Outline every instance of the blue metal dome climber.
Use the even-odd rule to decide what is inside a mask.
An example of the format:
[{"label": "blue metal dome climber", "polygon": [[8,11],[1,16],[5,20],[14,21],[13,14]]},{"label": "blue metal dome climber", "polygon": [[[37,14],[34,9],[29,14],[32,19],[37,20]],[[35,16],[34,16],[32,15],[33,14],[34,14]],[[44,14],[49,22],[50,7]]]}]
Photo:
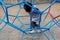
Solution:
[{"label": "blue metal dome climber", "polygon": [[[19,14],[22,14],[20,13],[21,9],[23,9],[23,7],[22,7],[25,2],[27,5],[26,0],[23,0],[22,2],[17,2],[16,4],[12,4],[8,6],[2,0],[0,0],[0,5],[2,8],[4,13],[4,17],[3,18],[0,18],[0,25],[4,22],[4,25],[0,29],[0,31],[3,30],[6,25],[8,25],[22,32],[22,37],[20,38],[20,40],[23,40],[24,35],[28,34],[27,35],[31,33],[26,33],[27,31],[29,31],[29,30],[33,30],[33,28],[31,27],[31,24],[29,23],[29,24],[25,24],[21,21],[21,17],[29,17],[29,15],[25,15],[25,16],[19,16]],[[57,40],[55,38],[51,31],[50,31],[51,29],[56,24],[60,22],[60,19],[55,20],[55,21],[51,20],[50,21],[43,25],[41,27],[40,22],[41,20],[39,20],[39,25],[40,27],[39,28],[36,28],[37,31],[38,29],[42,31],[39,33],[37,32],[32,35],[32,37],[29,40],[33,40],[36,35],[36,34],[44,34],[44,36],[47,38],[47,40],[50,40],[50,39],[46,33],[47,30],[50,34],[53,40]],[[8,14],[8,9],[17,5],[20,7],[17,14],[16,15],[10,15],[10,14]],[[48,12],[45,13],[46,10],[48,10],[53,5],[56,3],[56,0],[53,1],[50,5],[46,7],[43,11],[40,12],[42,13],[41,17],[42,17],[43,14],[47,14],[45,18],[45,20],[48,14]],[[9,21],[9,16],[14,17],[14,19],[12,23]],[[17,18],[18,22],[20,23],[20,26],[17,26],[14,23]],[[23,29],[23,26],[30,26],[29,28],[26,29]],[[31,22],[32,18],[30,18],[30,22]],[[60,27],[59,23],[58,26]],[[32,2],[32,0],[29,1]],[[46,27],[47,25],[48,27]],[[30,5],[29,5],[31,7]],[[44,3],[44,2],[43,2]],[[46,3],[46,2],[45,2]],[[32,7],[33,8],[33,7]],[[36,10],[37,11],[37,10]],[[41,19],[41,18],[40,18]],[[52,24],[51,24],[52,23]],[[49,25],[49,26],[48,25]],[[26,34],[25,33],[26,33]]]}]

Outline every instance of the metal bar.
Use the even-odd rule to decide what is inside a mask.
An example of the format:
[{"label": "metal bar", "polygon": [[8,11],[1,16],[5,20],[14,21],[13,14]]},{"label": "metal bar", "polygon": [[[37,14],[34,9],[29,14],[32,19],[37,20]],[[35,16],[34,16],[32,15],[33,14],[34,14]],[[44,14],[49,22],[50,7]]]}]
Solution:
[{"label": "metal bar", "polygon": [[5,24],[1,27],[3,28],[0,28],[0,31],[2,31],[5,27],[7,24]]},{"label": "metal bar", "polygon": [[[29,17],[29,15],[25,15],[23,16],[17,16],[20,17]],[[17,17],[15,15],[11,15],[10,14],[7,16]]]},{"label": "metal bar", "polygon": [[47,35],[46,33],[43,33],[48,40],[50,40],[50,39]]},{"label": "metal bar", "polygon": [[47,8],[43,10],[42,13],[43,13],[49,8],[53,5],[55,4],[56,0],[55,0],[47,7],[45,7]]},{"label": "metal bar", "polygon": [[53,40],[56,40],[55,36],[53,34],[49,29],[48,31],[50,34]]},{"label": "metal bar", "polygon": [[8,8],[18,5],[22,4],[24,2],[19,2],[16,4],[12,4],[9,6],[6,7]]},{"label": "metal bar", "polygon": [[8,9],[6,7],[6,13],[5,13],[7,21],[8,22],[9,22],[8,13]]},{"label": "metal bar", "polygon": [[0,19],[1,20],[10,26],[22,32],[22,33],[26,33],[25,30],[24,30],[13,24],[2,19]]}]

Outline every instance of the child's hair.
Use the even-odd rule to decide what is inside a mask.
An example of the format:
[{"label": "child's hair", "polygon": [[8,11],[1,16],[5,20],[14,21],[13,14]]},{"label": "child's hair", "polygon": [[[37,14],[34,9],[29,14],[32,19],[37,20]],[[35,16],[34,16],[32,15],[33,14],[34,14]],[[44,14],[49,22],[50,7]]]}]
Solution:
[{"label": "child's hair", "polygon": [[32,4],[28,2],[26,3],[28,4],[24,4],[24,8],[26,12],[31,12],[32,8],[32,6],[31,8]]}]

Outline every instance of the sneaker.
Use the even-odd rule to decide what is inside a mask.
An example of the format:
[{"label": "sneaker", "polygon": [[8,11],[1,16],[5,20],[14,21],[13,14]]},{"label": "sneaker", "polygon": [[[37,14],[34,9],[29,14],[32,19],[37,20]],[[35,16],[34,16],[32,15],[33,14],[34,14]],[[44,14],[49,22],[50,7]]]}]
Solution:
[{"label": "sneaker", "polygon": [[35,33],[36,31],[37,30],[34,30],[30,31],[30,33]]},{"label": "sneaker", "polygon": [[37,32],[42,32],[39,30],[37,30]]}]

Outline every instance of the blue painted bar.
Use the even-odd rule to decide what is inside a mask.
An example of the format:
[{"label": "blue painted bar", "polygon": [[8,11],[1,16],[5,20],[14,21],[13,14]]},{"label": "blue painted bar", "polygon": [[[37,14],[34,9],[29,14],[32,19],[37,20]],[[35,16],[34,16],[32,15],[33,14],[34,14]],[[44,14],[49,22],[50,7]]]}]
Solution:
[{"label": "blue painted bar", "polygon": [[17,26],[13,25],[15,24],[9,23],[8,24],[8,25],[24,33],[27,33],[25,31]]},{"label": "blue painted bar", "polygon": [[18,21],[20,22],[20,25],[25,26],[25,25],[18,17]]},{"label": "blue painted bar", "polygon": [[50,23],[54,21],[50,20],[49,22],[41,26],[42,27],[44,28],[46,26]]},{"label": "blue painted bar", "polygon": [[1,3],[1,0],[0,1]]},{"label": "blue painted bar", "polygon": [[[5,17],[5,13],[4,4],[3,6],[1,2],[0,1],[1,5],[0,6],[2,7],[4,14],[3,20],[4,18],[5,20],[6,15]],[[0,25],[2,22],[1,20]]]},{"label": "blue painted bar", "polygon": [[56,38],[50,30],[47,31],[50,33],[50,34],[53,40],[56,40]]},{"label": "blue painted bar", "polygon": [[51,27],[53,26],[60,21],[60,19],[53,24],[50,25],[52,26],[49,26],[49,29],[53,28]]},{"label": "blue painted bar", "polygon": [[48,12],[43,20],[43,23],[45,21],[48,15]]},{"label": "blue painted bar", "polygon": [[[1,19],[5,19],[5,15],[4,17]],[[1,21],[0,24],[4,21],[0,20]]]},{"label": "blue painted bar", "polygon": [[13,24],[2,19],[0,19],[1,20],[7,24],[11,27],[12,27],[22,32],[23,33],[27,33],[25,31],[17,26],[16,26]]},{"label": "blue painted bar", "polygon": [[[57,24],[60,20],[60,19],[53,24],[43,31],[39,32],[41,33],[45,32],[51,29],[55,24],[56,22]],[[44,27],[45,27],[45,26],[44,25]]]},{"label": "blue painted bar", "polygon": [[60,27],[59,23],[55,23],[55,21],[58,21],[56,19],[52,21],[58,26],[59,27]]},{"label": "blue painted bar", "polygon": [[43,13],[49,8],[56,3],[56,0],[54,1],[47,7],[45,7],[47,8],[43,10],[42,13]]},{"label": "blue painted bar", "polygon": [[[21,17],[29,17],[29,15],[26,15],[22,16],[18,16],[18,18]],[[16,17],[15,15],[10,15],[10,14],[7,16]]]},{"label": "blue painted bar", "polygon": [[50,38],[48,37],[46,33],[43,33],[47,39],[48,40],[50,40]]},{"label": "blue painted bar", "polygon": [[18,5],[22,4],[24,2],[20,2],[16,4],[12,4],[9,6],[6,7],[8,8]]},{"label": "blue painted bar", "polygon": [[6,7],[6,13],[5,13],[7,21],[8,22],[9,22],[8,13],[8,9]]},{"label": "blue painted bar", "polygon": [[5,24],[1,27],[3,28],[0,28],[0,32],[1,31],[5,28],[7,24]]},{"label": "blue painted bar", "polygon": [[6,13],[4,7],[4,5],[1,5],[2,8],[4,13]]},{"label": "blue painted bar", "polygon": [[30,40],[34,40],[33,39],[36,35],[38,33],[34,33],[30,39]]},{"label": "blue painted bar", "polygon": [[13,21],[12,23],[14,23],[15,20],[18,19],[18,16],[21,10],[22,9],[19,9],[17,14],[16,15],[16,16]]},{"label": "blue painted bar", "polygon": [[[24,33],[22,33],[22,37],[20,38],[20,40],[23,40],[24,37]],[[20,36],[21,36],[21,35]]]},{"label": "blue painted bar", "polygon": [[[8,14],[8,10],[3,2],[1,0],[1,5],[2,3],[1,7],[2,7],[4,12],[5,12],[5,17],[6,15],[7,22],[9,22]],[[5,10],[4,9],[5,6]],[[5,11],[6,10],[6,13]]]}]

